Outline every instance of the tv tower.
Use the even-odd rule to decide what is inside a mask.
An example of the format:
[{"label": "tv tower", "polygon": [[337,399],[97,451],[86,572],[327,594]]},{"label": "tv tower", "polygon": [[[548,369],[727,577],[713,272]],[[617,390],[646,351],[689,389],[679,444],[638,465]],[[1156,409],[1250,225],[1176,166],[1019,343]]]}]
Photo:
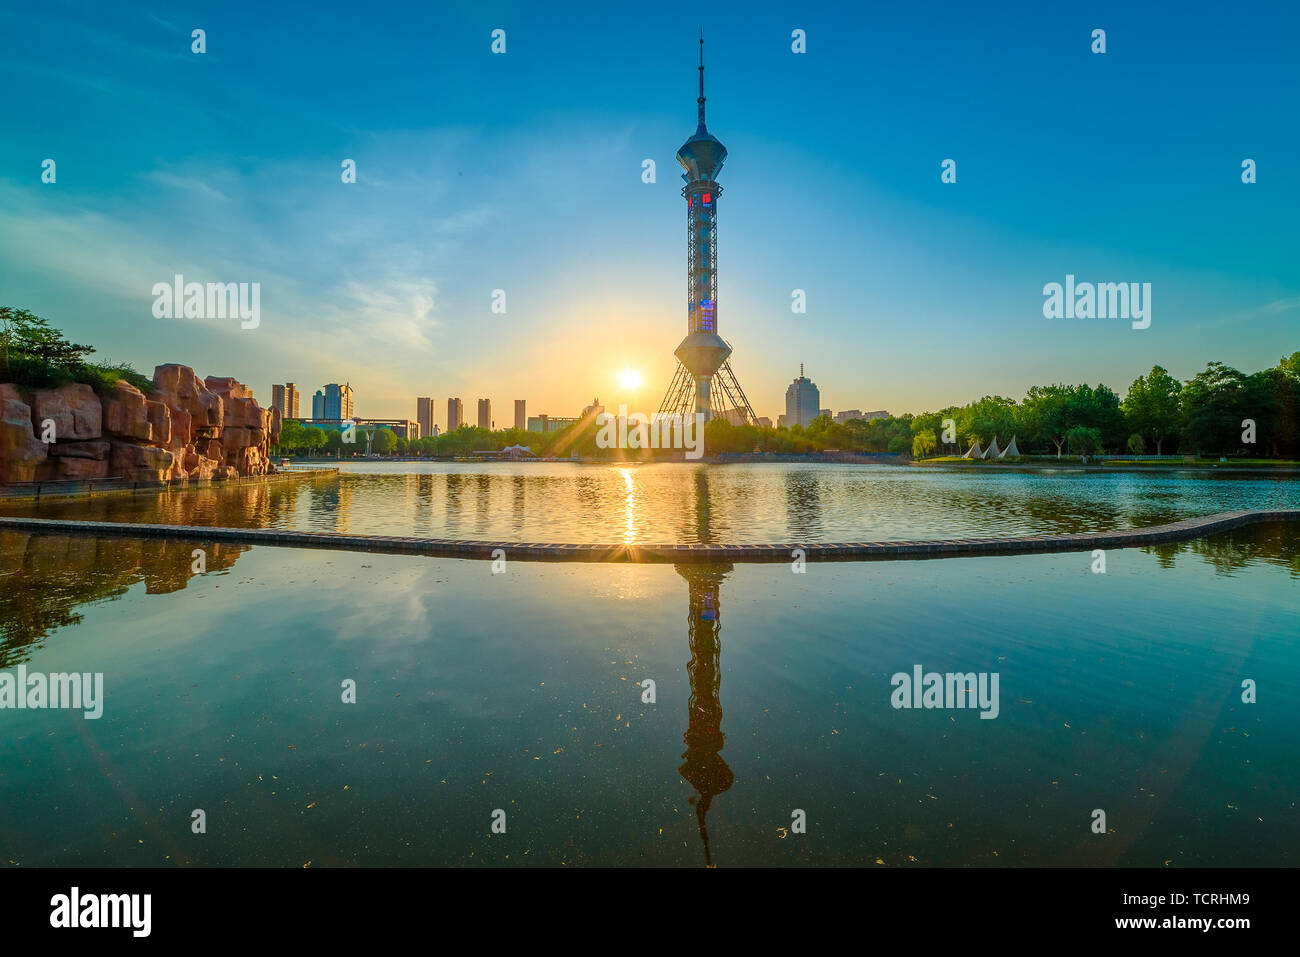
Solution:
[{"label": "tv tower", "polygon": [[722,189],[715,180],[728,154],[722,143],[708,132],[705,123],[703,40],[701,31],[697,130],[675,154],[684,171],[682,195],[687,203],[688,267],[687,281],[688,333],[674,352],[680,363],[659,410],[661,415],[703,413],[705,422],[719,415],[737,424],[756,423],[756,417],[727,361],[733,349],[717,332],[717,208]]}]

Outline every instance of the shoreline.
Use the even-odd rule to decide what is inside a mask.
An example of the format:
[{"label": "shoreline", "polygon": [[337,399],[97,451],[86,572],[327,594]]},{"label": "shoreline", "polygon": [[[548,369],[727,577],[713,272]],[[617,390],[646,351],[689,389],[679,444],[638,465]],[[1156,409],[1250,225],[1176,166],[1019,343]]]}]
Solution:
[{"label": "shoreline", "polygon": [[1229,463],[1181,463],[1165,465],[1148,465],[1132,464],[1100,465],[1064,462],[1058,464],[1038,463],[1000,463],[962,464],[958,462],[912,462],[907,463],[915,468],[948,469],[965,472],[994,471],[1019,472],[1066,471],[1108,473],[1134,472],[1141,473],[1165,473],[1184,472],[1207,473],[1273,474],[1287,476],[1300,476],[1300,467],[1293,465],[1268,466],[1264,465],[1234,466]]},{"label": "shoreline", "polygon": [[20,484],[0,485],[0,502],[25,502],[55,499],[93,498],[113,495],[146,493],[179,492],[239,485],[262,484],[291,479],[336,477],[339,473],[338,468],[292,468],[281,471],[220,479],[194,480],[186,479],[160,483],[119,480],[52,480]]},{"label": "shoreline", "polygon": [[513,464],[546,465],[564,464],[617,466],[623,467],[665,464],[681,465],[802,464],[878,465],[968,472],[986,471],[1031,473],[1052,472],[1119,473],[1143,473],[1252,474],[1300,477],[1300,465],[1261,465],[1235,466],[1229,463],[1181,463],[1165,465],[1119,464],[1112,465],[1071,462],[989,463],[933,462],[908,460],[868,454],[856,455],[783,455],[739,457],[728,453],[721,457],[705,456],[695,460],[659,458],[646,460],[624,460],[597,458],[518,459],[492,458],[471,459],[448,457],[428,458],[416,457],[350,459],[295,459],[295,464],[339,467],[344,464],[453,464],[476,465]]}]

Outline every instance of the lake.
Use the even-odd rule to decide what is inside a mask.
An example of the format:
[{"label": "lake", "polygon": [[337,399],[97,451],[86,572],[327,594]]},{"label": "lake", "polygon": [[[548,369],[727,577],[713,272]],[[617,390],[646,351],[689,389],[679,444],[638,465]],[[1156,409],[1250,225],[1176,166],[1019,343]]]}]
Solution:
[{"label": "lake", "polygon": [[[802,575],[786,565],[597,565],[510,563],[500,575],[486,562],[281,548],[0,532],[0,669],[104,674],[103,717],[67,710],[0,710],[0,858],[15,865],[567,865],[736,866],[1291,865],[1300,846],[1300,650],[1300,529],[1273,523],[1159,548],[1110,550],[1104,575],[1087,552],[918,562],[810,563]],[[1295,483],[1271,479],[1129,475],[984,475],[840,466],[635,467],[495,466],[354,470],[334,481],[41,504],[39,515],[583,541],[624,537],[720,541],[929,537],[1142,525],[1229,508],[1297,506]],[[932,671],[999,675],[997,718],[972,709],[893,707],[893,675]],[[205,811],[207,833],[192,833],[192,810]],[[1257,703],[1243,703],[1242,681],[1257,683]],[[1105,811],[1105,834],[1093,833],[1094,811]]]},{"label": "lake", "polygon": [[617,543],[750,543],[800,541],[861,541],[1010,536],[1147,526],[1227,510],[1300,507],[1300,481],[1285,477],[1194,473],[970,472],[894,466],[758,464],[714,465],[669,464],[621,466],[566,463],[346,463],[338,478],[75,500],[49,500],[28,506],[0,502],[0,513],[109,521],[283,528],[510,542]]}]

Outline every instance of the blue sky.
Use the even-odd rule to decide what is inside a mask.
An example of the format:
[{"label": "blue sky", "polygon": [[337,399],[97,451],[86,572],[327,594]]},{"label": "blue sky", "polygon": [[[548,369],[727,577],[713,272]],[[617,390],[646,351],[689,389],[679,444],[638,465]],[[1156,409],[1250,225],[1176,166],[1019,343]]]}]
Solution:
[{"label": "blue sky", "polygon": [[[1215,358],[1253,372],[1300,348],[1300,9],[1293,4],[1001,4],[984,12],[961,5],[714,4],[692,16],[664,4],[44,4],[0,9],[0,302],[30,308],[110,357],[146,370],[172,360],[243,380],[268,400],[271,382],[296,381],[306,396],[328,381],[352,381],[361,415],[414,417],[416,395],[464,398],[490,397],[502,425],[515,398],[528,398],[530,413],[573,414],[592,397],[657,409],[685,326],[683,205],[674,151],[695,128],[696,29],[705,29],[709,129],[729,147],[719,218],[719,330],[734,346],[733,366],[759,415],[776,415],[801,360],[829,407],[918,411],[1051,381],[1104,381],[1119,389],[1158,362],[1185,379]],[[1152,283],[1152,327],[1138,332],[1122,321],[1044,319],[1042,287],[1070,273],[1082,280]],[[151,287],[179,272],[191,280],[261,282],[262,324],[153,318]],[[618,372],[640,369],[643,388],[620,392]],[[357,184],[340,183],[342,159],[357,160]],[[207,30],[207,53],[189,52],[193,28]],[[957,184],[939,182],[943,159],[957,160]],[[41,160],[56,159],[57,183],[41,184]],[[1092,29],[1106,29],[1107,53],[1090,53]],[[506,55],[490,53],[492,29],[506,30]],[[1257,161],[1258,183],[1241,183],[1241,161]],[[793,289],[807,291],[807,314],[791,314]],[[807,54],[790,52],[794,28],[807,31]],[[642,159],[656,160],[657,183],[641,182]],[[506,290],[507,313],[489,311],[496,288]]]}]

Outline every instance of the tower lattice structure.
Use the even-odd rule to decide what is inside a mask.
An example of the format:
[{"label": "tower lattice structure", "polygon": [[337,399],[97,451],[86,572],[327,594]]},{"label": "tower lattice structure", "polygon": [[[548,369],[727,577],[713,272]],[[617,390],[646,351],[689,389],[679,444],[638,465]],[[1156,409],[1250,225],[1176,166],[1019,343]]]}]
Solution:
[{"label": "tower lattice structure", "polygon": [[733,347],[718,334],[717,207],[722,190],[716,179],[728,154],[723,144],[708,132],[705,123],[703,40],[701,35],[699,75],[698,124],[696,132],[679,150],[675,157],[684,170],[682,195],[687,204],[687,283],[688,333],[674,352],[680,362],[659,410],[661,415],[702,413],[705,421],[720,416],[737,423],[755,424],[757,419],[728,361]]}]

